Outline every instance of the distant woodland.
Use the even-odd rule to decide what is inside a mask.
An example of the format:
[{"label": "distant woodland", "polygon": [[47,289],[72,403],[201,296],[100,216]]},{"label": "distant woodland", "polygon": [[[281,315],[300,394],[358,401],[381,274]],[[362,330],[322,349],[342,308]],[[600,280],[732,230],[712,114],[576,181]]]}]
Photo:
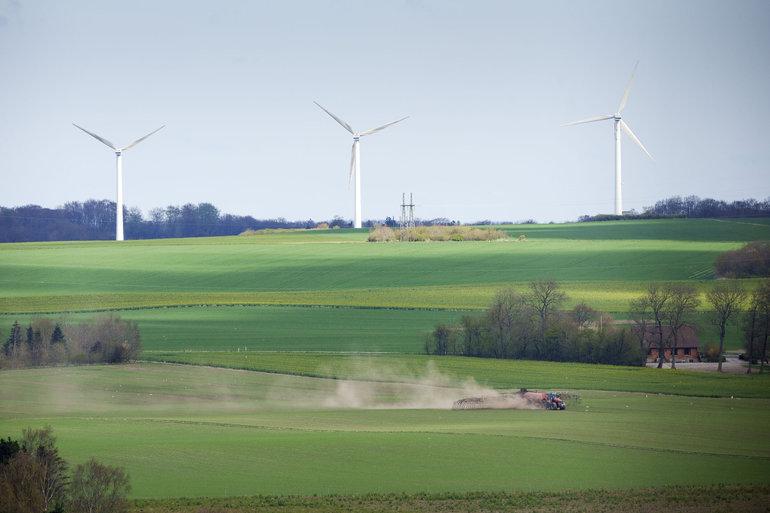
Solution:
[{"label": "distant woodland", "polygon": [[[0,242],[50,241],[69,240],[107,240],[115,238],[116,203],[108,200],[89,200],[82,202],[69,202],[58,208],[45,208],[34,204],[12,208],[0,207]],[[288,221],[282,218],[261,220],[248,216],[225,214],[212,204],[201,203],[152,209],[147,217],[137,208],[125,208],[124,213],[124,228],[127,239],[144,239],[236,235],[249,229],[254,230],[270,228],[313,228],[317,223],[311,220],[303,221]]]},{"label": "distant woodland", "polygon": [[142,346],[138,327],[135,322],[123,320],[119,316],[107,314],[75,323],[60,322],[47,318],[34,319],[25,326],[15,321],[0,348],[0,369],[48,366],[67,364],[123,363],[135,360],[141,352]]},{"label": "distant woodland", "polygon": [[[124,208],[124,222],[126,239],[145,239],[236,235],[248,230],[277,229],[305,229],[319,226],[347,228],[352,226],[351,221],[338,217],[320,223],[311,219],[291,221],[283,218],[265,219],[223,213],[211,203],[189,204],[152,209],[145,215],[137,208]],[[108,240],[114,238],[116,205],[114,201],[93,199],[82,202],[73,201],[55,208],[47,208],[36,205],[13,207],[0,207],[0,242],[54,241],[65,240]],[[618,219],[646,219],[675,217],[696,218],[745,217],[770,217],[770,199],[762,201],[751,199],[730,202],[693,196],[683,197],[675,196],[657,202],[640,213],[630,212],[623,216],[603,215],[581,216],[578,221],[598,221]],[[459,221],[443,218],[417,220],[416,224],[421,226],[458,225]],[[366,227],[382,226],[397,227],[397,220],[388,216],[385,220],[370,220],[363,222]],[[490,221],[478,221],[475,225],[497,224]],[[530,219],[522,222],[527,224],[536,222]]]},{"label": "distant woodland", "polygon": [[730,202],[708,198],[700,198],[696,196],[673,196],[656,202],[654,205],[644,208],[641,213],[633,211],[627,212],[622,216],[602,214],[598,215],[582,215],[578,220],[582,222],[625,219],[685,218],[714,218],[737,217],[770,217],[770,198],[761,201],[753,199],[738,200]]}]

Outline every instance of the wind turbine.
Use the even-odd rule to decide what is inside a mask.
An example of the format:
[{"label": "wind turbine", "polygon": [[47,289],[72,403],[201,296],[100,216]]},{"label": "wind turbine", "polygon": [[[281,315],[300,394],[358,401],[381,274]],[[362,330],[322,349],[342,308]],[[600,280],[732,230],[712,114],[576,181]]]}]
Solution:
[{"label": "wind turbine", "polygon": [[117,179],[117,200],[116,223],[116,241],[124,241],[123,218],[123,188],[122,165],[122,152],[131,148],[149,137],[165,127],[165,124],[159,128],[136,140],[130,144],[121,148],[117,148],[114,144],[98,135],[87,130],[73,123],[74,126],[111,148],[115,153],[116,157]]},{"label": "wind turbine", "polygon": [[353,140],[349,179],[349,184],[352,177],[355,177],[355,196],[354,219],[354,228],[361,228],[362,224],[361,207],[361,190],[360,167],[360,155],[359,142],[360,138],[380,131],[390,126],[400,122],[408,118],[408,116],[402,118],[384,125],[361,132],[355,132],[350,125],[325,108],[317,102],[313,102],[320,108],[336,121],[351,134],[353,135]]},{"label": "wind turbine", "polygon": [[654,159],[628,125],[622,118],[621,114],[627,103],[630,91],[638,65],[637,61],[623,95],[618,108],[615,114],[594,117],[562,125],[565,126],[609,120],[614,120],[615,160],[615,203],[614,205],[615,215],[622,215],[623,211],[622,204],[621,155],[621,131],[625,132],[647,155],[650,159]]}]

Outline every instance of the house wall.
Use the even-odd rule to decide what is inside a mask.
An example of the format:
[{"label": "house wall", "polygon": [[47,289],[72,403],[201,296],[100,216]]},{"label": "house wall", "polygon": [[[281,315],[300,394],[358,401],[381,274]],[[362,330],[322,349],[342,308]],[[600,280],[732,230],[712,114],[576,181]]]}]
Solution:
[{"label": "house wall", "polygon": [[[676,362],[687,362],[691,361],[696,362],[700,362],[700,357],[698,348],[690,348],[690,355],[685,354],[687,348],[677,348],[676,357]],[[659,356],[659,352],[657,348],[651,348],[648,353],[648,361],[657,361]],[[667,347],[664,351],[664,357],[665,361],[671,361],[671,349]]]}]

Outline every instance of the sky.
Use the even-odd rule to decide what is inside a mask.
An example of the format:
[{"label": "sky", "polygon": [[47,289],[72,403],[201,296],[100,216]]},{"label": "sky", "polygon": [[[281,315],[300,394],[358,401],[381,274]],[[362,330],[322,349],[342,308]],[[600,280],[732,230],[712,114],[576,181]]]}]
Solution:
[{"label": "sky", "polygon": [[636,61],[641,62],[623,116],[653,156],[653,162],[626,137],[623,141],[624,209],[640,209],[666,196],[691,194],[728,200],[770,197],[770,1],[712,1],[700,0],[591,1],[553,0],[547,2],[422,0],[217,1],[0,0],[0,205],[59,205],[72,200],[115,198],[114,156],[109,149],[72,126],[74,122],[122,146],[165,123],[165,129],[124,153],[125,203],[144,210],[171,204],[211,202],[225,212],[265,218],[311,219],[353,218],[353,188],[348,185],[351,136],[312,103],[318,101],[360,131],[409,115],[408,120],[361,140],[363,219],[398,217],[402,191],[414,193],[417,218],[564,221],[584,214],[611,213],[614,199],[614,145],[611,121],[566,127],[562,123],[615,111]]}]

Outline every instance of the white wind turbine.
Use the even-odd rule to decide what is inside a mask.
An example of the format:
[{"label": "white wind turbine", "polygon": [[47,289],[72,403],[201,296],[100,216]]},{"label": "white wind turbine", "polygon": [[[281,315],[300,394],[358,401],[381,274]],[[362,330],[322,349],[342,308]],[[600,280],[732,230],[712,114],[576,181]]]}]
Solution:
[{"label": "white wind turbine", "polygon": [[621,164],[621,130],[627,134],[648,156],[648,157],[654,161],[653,157],[647,150],[628,125],[622,118],[621,114],[626,105],[634,78],[638,64],[637,61],[616,113],[611,115],[599,116],[565,124],[566,126],[614,119],[615,156],[615,199],[614,210],[616,215],[622,215],[623,211],[622,204],[622,187]]},{"label": "white wind turbine", "polygon": [[149,137],[165,127],[165,124],[159,128],[136,140],[130,144],[119,149],[109,141],[96,134],[89,131],[73,123],[73,125],[114,150],[116,157],[117,179],[117,194],[116,217],[116,241],[124,241],[123,218],[123,188],[122,165],[122,152],[131,148]]},{"label": "white wind turbine", "polygon": [[353,135],[353,140],[349,179],[349,184],[351,178],[355,177],[355,193],[354,228],[361,228],[362,224],[361,203],[360,157],[359,142],[360,137],[366,136],[375,133],[404,120],[410,116],[407,116],[384,125],[361,132],[355,132],[350,125],[325,108],[317,102],[313,102],[320,108],[336,121],[351,134]]}]

